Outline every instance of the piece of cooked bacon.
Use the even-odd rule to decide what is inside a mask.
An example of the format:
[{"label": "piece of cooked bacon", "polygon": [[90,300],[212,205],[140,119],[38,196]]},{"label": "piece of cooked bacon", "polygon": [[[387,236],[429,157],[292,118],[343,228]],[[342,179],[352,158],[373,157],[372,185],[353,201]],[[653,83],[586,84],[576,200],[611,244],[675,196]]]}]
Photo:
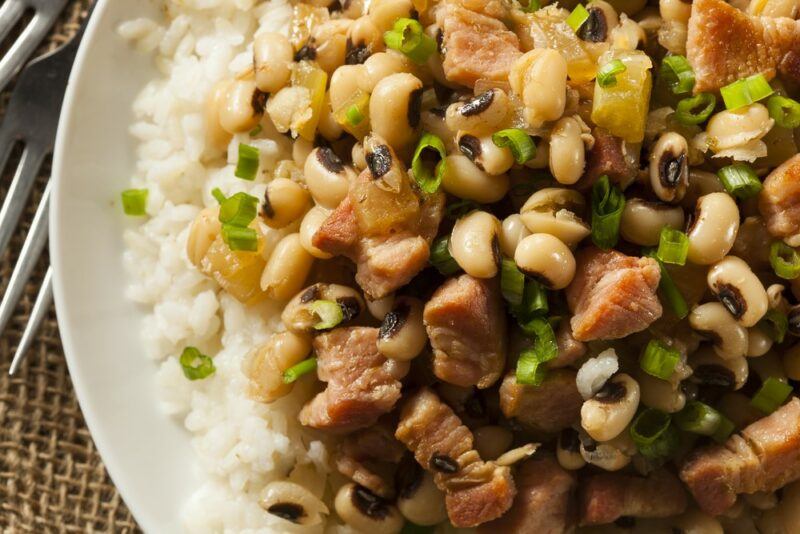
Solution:
[{"label": "piece of cooked bacon", "polygon": [[395,435],[413,454],[420,465],[434,474],[434,481],[446,495],[445,501],[449,519],[454,526],[466,528],[473,527],[500,517],[511,507],[516,491],[509,467],[499,466],[493,462],[484,462],[473,448],[473,435],[449,407],[435,393],[424,387],[404,401],[399,422]]},{"label": "piece of cooked bacon", "polygon": [[506,418],[513,418],[529,430],[542,437],[550,436],[580,421],[580,411],[583,401],[576,384],[576,370],[563,368],[549,370],[540,386],[521,385],[517,382],[515,372],[511,371],[505,376],[499,390],[500,407]]},{"label": "piece of cooked bacon", "polygon": [[405,451],[404,446],[395,439],[392,427],[384,420],[375,425],[355,432],[345,437],[339,446],[335,458],[335,464],[338,471],[356,483],[365,487],[377,495],[389,499],[394,498],[393,469],[401,460]]},{"label": "piece of cooked bacon", "polygon": [[692,13],[688,23],[687,58],[694,70],[696,81],[694,93],[717,91],[722,87],[745,77],[761,73],[769,80],[775,76],[778,67],[789,52],[800,50],[800,22],[786,17],[764,17],[750,16],[721,0],[695,0],[692,5]]},{"label": "piece of cooked bacon", "polygon": [[769,233],[778,238],[785,238],[800,234],[800,155],[795,155],[771,172],[763,182],[763,187],[759,195],[759,209],[766,224]]}]

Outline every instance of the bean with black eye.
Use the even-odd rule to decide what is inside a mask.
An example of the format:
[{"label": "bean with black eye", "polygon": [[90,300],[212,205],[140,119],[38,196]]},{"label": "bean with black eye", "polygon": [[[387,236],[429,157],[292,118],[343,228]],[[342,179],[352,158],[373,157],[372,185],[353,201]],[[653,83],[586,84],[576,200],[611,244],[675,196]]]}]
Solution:
[{"label": "bean with black eye", "polygon": [[659,379],[639,369],[636,378],[640,388],[640,398],[643,405],[663,411],[667,413],[675,413],[684,408],[686,401],[686,394],[678,384],[675,384],[671,381]]},{"label": "bean with black eye", "polygon": [[557,121],[551,133],[549,147],[549,167],[556,180],[561,184],[570,185],[576,183],[583,174],[585,163],[585,149],[580,121],[574,117],[563,117]]},{"label": "bean with black eye", "polygon": [[734,199],[726,193],[716,192],[698,198],[692,222],[687,231],[689,243],[688,260],[693,263],[703,265],[708,265],[723,259],[733,246],[739,227],[740,216],[738,207]]},{"label": "bean with black eye", "polygon": [[313,493],[305,487],[295,482],[281,480],[271,482],[265,486],[261,493],[259,503],[262,508],[271,514],[293,524],[310,527],[319,524],[323,521],[322,514],[327,515],[329,512],[327,506]]},{"label": "bean with black eye", "polygon": [[566,106],[567,72],[567,63],[563,55],[556,50],[544,48],[536,48],[520,56],[514,63],[509,74],[509,83],[515,94],[522,98],[525,105],[524,112],[528,124],[534,127],[541,127],[545,122],[559,119],[563,114]]},{"label": "bean with black eye", "polygon": [[688,363],[693,371],[691,380],[704,386],[715,386],[732,390],[740,389],[746,383],[749,373],[748,360],[743,356],[732,358],[722,358],[709,346],[701,346],[697,351],[689,356]]},{"label": "bean with black eye", "polygon": [[220,125],[227,131],[234,134],[248,132],[257,126],[263,114],[267,95],[258,90],[254,80],[243,79],[232,82],[228,88],[222,105],[219,111],[219,117]]},{"label": "bean with black eye", "polygon": [[714,343],[714,349],[722,358],[736,358],[744,356],[748,349],[748,334],[746,329],[738,323],[723,304],[719,302],[709,302],[698,306],[692,310],[688,318],[689,323],[694,330],[711,338]]},{"label": "bean with black eye", "polygon": [[301,333],[314,332],[314,326],[321,320],[312,308],[314,302],[320,300],[337,302],[342,310],[343,320],[338,326],[345,324],[358,316],[367,307],[358,291],[350,287],[337,284],[317,283],[302,290],[290,300],[281,314],[281,318],[286,328],[294,332]]},{"label": "bean with black eye", "polygon": [[305,163],[304,172],[306,184],[316,203],[329,209],[335,209],[347,194],[351,181],[355,179],[355,173],[352,168],[346,166],[338,156],[329,147],[318,147],[312,151]]},{"label": "bean with black eye", "polygon": [[379,332],[377,344],[378,351],[388,358],[404,361],[408,361],[418,356],[427,345],[428,339],[423,320],[423,305],[418,299],[403,296],[396,299],[393,308],[383,319]]},{"label": "bean with black eye", "polygon": [[567,428],[560,433],[557,444],[556,455],[558,462],[564,469],[571,470],[577,470],[582,468],[586,463],[580,452],[580,441],[578,432],[572,428]]},{"label": "bean with black eye", "polygon": [[265,93],[275,93],[289,82],[291,72],[290,68],[293,58],[293,48],[288,38],[278,33],[265,32],[255,38],[253,47],[254,56],[255,81],[259,90]]},{"label": "bean with black eye", "polygon": [[611,37],[611,32],[619,23],[619,18],[616,12],[612,6],[606,2],[601,0],[595,0],[586,6],[589,16],[580,28],[578,34],[579,38],[584,41],[596,43],[609,41]]},{"label": "bean with black eye", "polygon": [[741,326],[752,327],[766,314],[768,307],[768,298],[763,284],[744,261],[734,256],[728,256],[712,266],[707,275],[708,285],[710,289],[733,316]]},{"label": "bean with black eye", "polygon": [[611,378],[593,398],[585,401],[581,409],[581,425],[592,438],[598,441],[607,441],[613,439],[623,431],[633,419],[639,404],[640,396],[640,389],[638,384],[633,378],[626,374],[620,373]]},{"label": "bean with black eye", "polygon": [[397,508],[363,487],[350,482],[340,488],[334,501],[334,508],[341,519],[349,526],[361,532],[366,532],[378,534],[396,534],[403,528],[404,520]]},{"label": "bean with black eye", "polygon": [[445,504],[445,495],[436,485],[432,474],[423,470],[414,462],[417,469],[414,470],[414,478],[404,487],[399,489],[397,504],[399,510],[406,519],[417,525],[426,526],[438,525],[447,519],[447,512]]},{"label": "bean with black eye", "polygon": [[415,68],[408,58],[401,53],[393,50],[386,50],[388,51],[375,53],[364,62],[364,74],[356,81],[364,92],[372,93],[379,82],[385,78],[394,74],[403,73],[415,73]]},{"label": "bean with black eye", "polygon": [[508,175],[504,174],[493,176],[480,169],[467,157],[461,154],[449,154],[446,159],[446,165],[442,180],[442,186],[445,191],[462,199],[474,201],[480,203],[490,203],[497,202],[505,196],[510,186]]},{"label": "bean with black eye", "polygon": [[501,251],[507,256],[513,258],[517,247],[520,242],[531,233],[524,223],[520,214],[512,214],[502,221],[501,230],[499,237]]},{"label": "bean with black eye", "polygon": [[476,135],[487,135],[496,132],[507,119],[511,109],[508,95],[502,89],[492,88],[464,102],[457,102],[452,104],[447,108],[445,118],[448,128],[452,131],[466,131]]},{"label": "bean with black eye", "polygon": [[514,163],[514,158],[509,148],[505,147],[498,147],[493,141],[490,135],[479,137],[463,132],[458,132],[456,142],[461,152],[468,158],[480,169],[491,175],[499,175],[504,173],[510,169]]},{"label": "bean with black eye", "polygon": [[522,220],[531,233],[542,233],[549,234],[563,241],[567,246],[572,247],[576,245],[590,234],[590,227],[581,219],[586,207],[583,195],[576,191],[564,188],[544,188],[536,192],[525,202],[520,211]]},{"label": "bean with black eye", "polygon": [[679,202],[687,192],[689,178],[688,155],[688,144],[685,138],[676,132],[669,132],[662,135],[652,148],[649,160],[650,185],[658,198],[666,202]]},{"label": "bean with black eye", "polygon": [[310,202],[308,191],[295,182],[285,178],[275,178],[267,185],[261,211],[262,219],[269,227],[278,229],[285,227],[301,218],[309,208]]},{"label": "bean with black eye", "polygon": [[330,106],[333,111],[343,108],[360,88],[360,82],[365,76],[366,70],[364,65],[345,65],[336,69],[331,77],[328,92],[330,100]]},{"label": "bean with black eye", "polygon": [[246,358],[242,370],[249,380],[248,396],[261,402],[270,403],[289,394],[293,390],[294,383],[286,384],[283,380],[283,374],[286,370],[304,360],[309,354],[312,348],[310,339],[307,335],[290,332],[281,332],[273,335],[267,343],[254,349]]},{"label": "bean with black eye", "polygon": [[623,432],[615,439],[608,442],[598,443],[587,436],[587,440],[581,439],[580,451],[583,458],[586,462],[607,471],[616,471],[621,469],[628,465],[631,461],[631,456],[625,452],[629,445],[622,439],[627,436],[628,432]]},{"label": "bean with black eye", "polygon": [[519,269],[524,273],[535,278],[548,288],[557,290],[567,287],[575,276],[576,264],[572,251],[559,239],[549,234],[539,233],[525,237],[519,244],[515,252],[514,259]]},{"label": "bean with black eye", "polygon": [[620,234],[626,241],[643,246],[655,246],[659,243],[661,229],[666,226],[677,229],[683,228],[684,222],[684,212],[680,206],[674,206],[657,202],[652,202],[637,198],[627,199],[620,223]]},{"label": "bean with black eye", "polygon": [[375,86],[370,99],[370,119],[373,132],[383,138],[396,149],[400,149],[412,141],[416,135],[416,130],[420,123],[421,101],[423,86],[422,82],[412,74],[404,73],[397,73],[384,78]]},{"label": "bean with black eye", "polygon": [[492,278],[497,274],[501,257],[499,246],[500,223],[494,215],[484,211],[474,211],[457,221],[453,228],[450,241],[450,253],[461,268],[468,274],[477,278]]}]

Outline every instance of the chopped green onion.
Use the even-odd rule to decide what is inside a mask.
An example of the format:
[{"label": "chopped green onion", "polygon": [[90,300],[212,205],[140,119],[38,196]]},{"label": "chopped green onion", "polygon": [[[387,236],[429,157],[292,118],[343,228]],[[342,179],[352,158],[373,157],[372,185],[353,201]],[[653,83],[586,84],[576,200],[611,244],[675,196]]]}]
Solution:
[{"label": "chopped green onion", "polygon": [[762,184],[755,172],[747,163],[736,163],[722,168],[716,173],[729,194],[741,199],[748,199],[758,194],[762,188]]},{"label": "chopped green onion", "polygon": [[661,262],[679,265],[684,265],[687,259],[689,244],[688,237],[684,232],[666,226],[661,229],[658,249],[656,255]]},{"label": "chopped green onion", "polygon": [[408,18],[401,18],[394,22],[392,30],[384,33],[384,40],[388,48],[396,50],[402,53],[418,64],[424,64],[427,60],[437,49],[437,44],[432,38],[425,34],[422,26],[418,21]]},{"label": "chopped green onion", "polygon": [[603,175],[593,186],[591,195],[592,203],[592,215],[591,219],[592,241],[600,248],[606,250],[613,248],[617,243],[619,236],[619,229],[621,218],[625,205],[625,196],[617,186],[612,186],[607,175]]},{"label": "chopped green onion", "polygon": [[255,180],[259,168],[260,160],[260,149],[241,143],[240,142],[238,150],[238,159],[236,168],[234,173],[236,177],[246,180],[251,181]]},{"label": "chopped green onion", "polygon": [[356,126],[362,122],[365,118],[358,105],[354,104],[347,109],[345,114],[347,122],[351,126]]},{"label": "chopped green onion", "polygon": [[759,326],[763,329],[772,340],[777,343],[781,343],[784,341],[786,333],[788,329],[788,319],[787,315],[775,309],[770,309],[759,322]]},{"label": "chopped green onion", "polygon": [[597,83],[602,88],[606,88],[614,86],[617,82],[616,75],[624,72],[627,68],[625,64],[619,59],[614,59],[601,67],[597,73]]},{"label": "chopped green onion", "polygon": [[637,416],[630,428],[630,434],[640,454],[651,461],[664,460],[673,454],[679,445],[679,436],[677,430],[672,424],[671,416],[662,411],[648,407]]},{"label": "chopped green onion", "polygon": [[699,401],[689,401],[682,410],[674,416],[674,421],[680,429],[700,435],[711,436],[716,432],[720,424],[722,417],[718,411],[711,407]]},{"label": "chopped green onion", "polygon": [[765,381],[755,396],[751,399],[750,404],[754,407],[767,414],[771,413],[778,409],[786,400],[792,394],[793,387],[773,377],[769,377]]},{"label": "chopped green onion", "polygon": [[311,357],[287,369],[283,374],[283,381],[285,384],[289,384],[293,383],[303,376],[316,370],[317,368],[317,357]]},{"label": "chopped green onion", "polygon": [[522,305],[525,286],[525,276],[517,267],[516,263],[510,259],[503,259],[501,266],[501,291],[505,299],[512,307]]},{"label": "chopped green onion", "polygon": [[683,94],[691,92],[695,84],[695,77],[694,72],[687,60],[683,55],[671,55],[665,57],[662,61],[660,72],[667,84],[674,94]]},{"label": "chopped green onion", "polygon": [[226,199],[226,197],[222,191],[222,190],[218,188],[214,188],[211,192],[212,195],[217,201],[220,205],[224,203]]},{"label": "chopped green onion", "polygon": [[668,380],[672,375],[676,367],[680,360],[680,352],[667,346],[657,339],[652,339],[648,344],[640,360],[640,367],[647,373],[663,380]]},{"label": "chopped green onion", "polygon": [[344,320],[344,314],[341,306],[337,302],[328,300],[316,300],[310,305],[310,309],[320,320],[312,326],[316,330],[326,330],[334,328]]},{"label": "chopped green onion", "polygon": [[204,379],[211,375],[215,372],[215,366],[211,357],[203,354],[196,348],[191,346],[184,348],[179,359],[185,377],[192,381]]},{"label": "chopped green onion", "polygon": [[434,241],[431,247],[429,262],[444,276],[449,276],[459,271],[460,267],[456,261],[451,255],[449,249],[450,240],[449,236],[442,236]]},{"label": "chopped green onion", "polygon": [[142,216],[146,215],[146,205],[148,194],[148,189],[130,189],[122,192],[121,195],[123,209],[125,214],[129,216]]},{"label": "chopped green onion", "polygon": [[446,148],[441,138],[430,133],[425,132],[422,136],[415,150],[412,161],[412,172],[417,183],[421,190],[429,194],[435,193],[439,188],[441,184],[442,178],[446,170]]},{"label": "chopped green onion", "polygon": [[793,99],[777,95],[770,97],[767,103],[767,107],[770,115],[780,127],[792,129],[800,127],[800,103]]},{"label": "chopped green onion", "polygon": [[763,99],[771,95],[774,91],[766,79],[762,74],[757,74],[736,81],[719,89],[727,110],[735,110]]},{"label": "chopped green onion", "polygon": [[263,125],[259,124],[249,132],[249,136],[251,137],[255,137],[259,135],[263,130]]},{"label": "chopped green onion", "polygon": [[556,358],[558,354],[558,349],[553,329],[549,321],[545,318],[537,317],[521,326],[524,332],[534,338],[532,347],[521,352],[516,366],[516,379],[518,384],[540,386],[545,375],[543,364]]},{"label": "chopped green onion", "polygon": [[688,314],[689,310],[686,301],[662,261],[658,259],[655,249],[645,252],[645,255],[657,261],[660,268],[660,272],[659,291],[662,298],[666,301],[670,308],[677,317],[681,319],[685,318]]},{"label": "chopped green onion", "polygon": [[727,441],[727,440],[736,428],[733,422],[724,415],[720,414],[720,421],[718,426],[716,430],[712,435],[712,439],[718,443],[723,443]]},{"label": "chopped green onion", "polygon": [[568,17],[567,16],[566,23],[573,29],[576,33],[580,28],[588,19],[590,15],[586,8],[582,4],[578,4],[572,11]]},{"label": "chopped green onion", "polygon": [[800,254],[795,248],[791,247],[782,241],[774,241],[770,247],[770,262],[776,274],[783,279],[792,280],[800,276]]},{"label": "chopped green onion", "polygon": [[547,295],[547,291],[537,280],[526,278],[522,301],[519,306],[511,306],[510,310],[519,323],[524,323],[533,319],[547,314],[549,307]]},{"label": "chopped green onion", "polygon": [[541,9],[541,5],[540,0],[529,0],[527,5],[526,6],[522,6],[523,11],[526,12],[531,13],[537,11]]},{"label": "chopped green onion", "polygon": [[712,114],[716,106],[716,97],[710,93],[701,93],[691,97],[685,98],[679,101],[676,107],[675,116],[676,120],[685,125],[696,125],[706,121]]},{"label": "chopped green onion", "polygon": [[501,148],[505,147],[509,147],[517,164],[523,164],[536,156],[536,147],[534,142],[530,135],[522,129],[516,128],[509,128],[497,132],[492,135],[492,140],[495,145]]},{"label": "chopped green onion", "polygon": [[239,192],[224,200],[220,206],[219,217],[220,222],[227,225],[245,228],[255,219],[257,212],[258,199],[255,197],[243,192]]},{"label": "chopped green onion", "polygon": [[235,226],[228,224],[222,225],[221,233],[223,240],[229,247],[233,251],[248,251],[253,252],[257,250],[258,246],[258,236],[256,230],[251,228]]}]

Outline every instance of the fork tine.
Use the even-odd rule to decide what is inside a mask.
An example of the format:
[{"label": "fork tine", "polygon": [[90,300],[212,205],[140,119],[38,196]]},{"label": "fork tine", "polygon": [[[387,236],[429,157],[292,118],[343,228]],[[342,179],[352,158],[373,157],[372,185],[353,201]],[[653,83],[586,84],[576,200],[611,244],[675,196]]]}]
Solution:
[{"label": "fork tine", "polygon": [[0,61],[0,90],[1,92],[40,44],[54,22],[57,15],[50,17],[43,16],[40,12],[37,12],[29,24]]},{"label": "fork tine", "polygon": [[0,7],[0,40],[3,40],[17,23],[25,11],[25,6],[21,1],[15,0],[6,0]]},{"label": "fork tine", "polygon": [[14,375],[21,364],[24,356],[27,352],[42,322],[46,316],[52,302],[53,297],[52,280],[52,267],[49,267],[46,273],[40,290],[32,310],[31,314],[16,351],[9,370],[9,375]]},{"label": "fork tine", "polygon": [[0,335],[4,331],[9,320],[12,316],[16,306],[47,241],[49,213],[50,182],[46,187],[25,241],[3,297],[0,303]]},{"label": "fork tine", "polygon": [[10,239],[13,234],[22,212],[25,207],[25,202],[28,197],[44,158],[45,154],[28,146],[23,153],[22,158],[0,211],[0,258],[4,254]]}]

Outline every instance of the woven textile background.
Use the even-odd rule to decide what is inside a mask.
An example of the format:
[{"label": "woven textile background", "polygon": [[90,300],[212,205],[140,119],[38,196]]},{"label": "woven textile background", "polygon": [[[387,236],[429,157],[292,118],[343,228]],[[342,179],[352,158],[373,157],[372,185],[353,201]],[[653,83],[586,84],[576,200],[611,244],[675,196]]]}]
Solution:
[{"label": "woven textile background", "polygon": [[[52,310],[37,337],[20,372],[12,379],[7,374],[13,353],[25,325],[47,263],[44,257],[8,328],[0,337],[0,533],[91,532],[138,533],[138,528],[109,477],[89,433],[77,402],[63,356],[55,314]],[[8,252],[0,261],[0,291],[4,291],[46,180],[40,178],[27,210],[23,223],[18,229]],[[56,47],[74,33],[91,0],[72,0],[41,51]],[[14,157],[0,180],[0,199],[5,197],[15,162]],[[0,98],[0,118],[9,96],[4,93]],[[43,177],[49,175],[49,166],[42,170]]]}]

